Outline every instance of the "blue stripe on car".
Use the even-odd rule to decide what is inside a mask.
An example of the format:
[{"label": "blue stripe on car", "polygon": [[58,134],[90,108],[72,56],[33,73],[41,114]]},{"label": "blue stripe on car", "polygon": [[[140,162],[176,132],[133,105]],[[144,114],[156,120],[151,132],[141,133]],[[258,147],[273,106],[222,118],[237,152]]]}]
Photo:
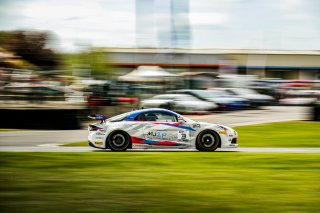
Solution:
[{"label": "blue stripe on car", "polygon": [[179,125],[180,126],[175,126],[172,124],[163,124],[166,125],[174,127],[188,130],[193,131],[197,131],[189,126],[185,126]]}]

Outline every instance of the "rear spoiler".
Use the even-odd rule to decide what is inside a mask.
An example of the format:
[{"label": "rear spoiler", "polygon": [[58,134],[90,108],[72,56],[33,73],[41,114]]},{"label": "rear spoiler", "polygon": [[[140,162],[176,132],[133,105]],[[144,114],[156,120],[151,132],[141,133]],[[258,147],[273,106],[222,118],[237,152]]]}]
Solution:
[{"label": "rear spoiler", "polygon": [[106,121],[107,117],[107,116],[100,114],[92,114],[94,115],[89,115],[88,118],[90,118],[94,120],[100,120],[102,124],[103,123]]}]

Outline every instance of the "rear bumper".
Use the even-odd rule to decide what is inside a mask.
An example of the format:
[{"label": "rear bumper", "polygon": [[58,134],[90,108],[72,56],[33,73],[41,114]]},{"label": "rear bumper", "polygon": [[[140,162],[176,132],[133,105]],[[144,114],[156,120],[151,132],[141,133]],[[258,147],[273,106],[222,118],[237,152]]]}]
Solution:
[{"label": "rear bumper", "polygon": [[95,146],[89,139],[88,141],[88,145],[94,148],[102,149],[106,149],[107,148],[99,147]]},{"label": "rear bumper", "polygon": [[88,141],[88,145],[94,148],[100,148],[100,149],[102,148],[95,146],[89,139]]}]

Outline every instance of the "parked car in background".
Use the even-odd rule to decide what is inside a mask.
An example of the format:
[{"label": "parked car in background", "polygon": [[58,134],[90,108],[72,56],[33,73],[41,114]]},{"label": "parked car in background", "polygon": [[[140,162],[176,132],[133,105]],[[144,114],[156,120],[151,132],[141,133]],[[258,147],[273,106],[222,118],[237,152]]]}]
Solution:
[{"label": "parked car in background", "polygon": [[285,85],[288,81],[289,80],[277,79],[259,79],[261,80],[256,80],[251,83],[249,88],[254,90],[258,93],[266,95],[268,95],[274,98],[276,103],[278,103],[278,101],[281,97],[281,91],[282,85]]},{"label": "parked car in background", "polygon": [[224,88],[224,92],[225,91],[229,94],[238,97],[248,99],[250,102],[250,106],[253,107],[257,107],[261,106],[272,105],[275,103],[275,99],[272,97],[268,95],[261,94],[251,89],[245,88]]},{"label": "parked car in background", "polygon": [[12,83],[0,88],[1,98],[5,100],[17,100],[40,101],[57,101],[74,102],[72,103],[78,102],[83,103],[85,100],[85,96],[83,92],[73,90],[67,87],[63,86],[59,86],[43,84],[19,83]]},{"label": "parked car in background", "polygon": [[127,103],[136,103],[138,102],[138,98],[133,96],[130,93],[130,87],[128,84],[114,81],[106,81],[106,82],[98,84],[92,84],[87,87],[85,91],[89,93],[90,94],[87,99],[88,99],[88,105],[95,106],[105,106],[116,105],[120,103],[126,102]]},{"label": "parked car in background", "polygon": [[218,106],[214,103],[201,100],[194,97],[190,95],[184,94],[164,94],[162,95],[157,95],[149,99],[148,99],[141,101],[141,107],[146,108],[163,108],[176,111],[181,113],[200,112],[205,112],[214,111]]},{"label": "parked car in background", "polygon": [[295,89],[292,89],[288,90],[283,94],[284,98],[280,99],[279,102],[282,105],[304,105],[306,106],[311,105],[320,100],[320,90],[311,90]]},{"label": "parked car in background", "polygon": [[206,101],[212,102],[218,105],[218,109],[221,110],[231,110],[246,109],[250,107],[250,103],[247,99],[238,97],[235,97],[220,89],[213,90],[201,90],[181,89],[183,90],[178,90],[170,91],[171,93],[182,94],[186,94],[191,95],[201,100]]}]

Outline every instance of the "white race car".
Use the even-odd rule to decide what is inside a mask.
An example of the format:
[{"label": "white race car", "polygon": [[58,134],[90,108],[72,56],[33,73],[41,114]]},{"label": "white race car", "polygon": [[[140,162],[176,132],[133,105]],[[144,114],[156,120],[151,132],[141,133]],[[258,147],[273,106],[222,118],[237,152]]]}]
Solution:
[{"label": "white race car", "polygon": [[142,109],[121,114],[108,119],[103,115],[92,115],[88,117],[101,121],[94,124],[90,124],[88,128],[89,134],[88,138],[90,146],[105,149],[110,149],[113,151],[124,151],[133,148],[145,149],[152,148],[195,148],[200,151],[213,151],[220,147],[225,148],[229,147],[234,148],[238,146],[237,141],[238,133],[231,128],[222,125],[199,122],[194,121],[172,111],[164,109]]}]

